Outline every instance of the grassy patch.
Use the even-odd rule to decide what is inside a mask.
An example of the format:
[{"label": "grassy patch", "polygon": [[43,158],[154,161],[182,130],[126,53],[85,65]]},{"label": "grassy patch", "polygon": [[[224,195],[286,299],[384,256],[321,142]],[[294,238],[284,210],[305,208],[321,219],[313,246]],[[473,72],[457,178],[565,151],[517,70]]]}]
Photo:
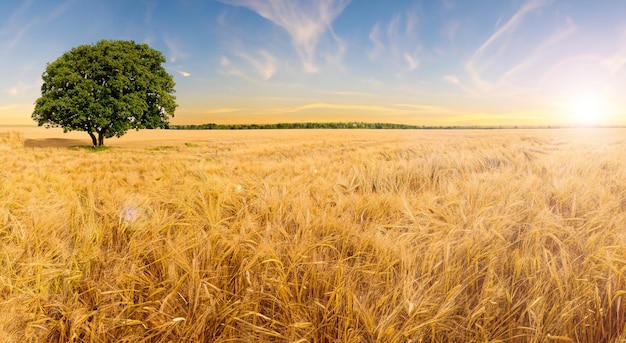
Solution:
[{"label": "grassy patch", "polygon": [[81,146],[75,146],[68,149],[73,150],[80,150],[90,152],[97,152],[108,151],[112,148],[106,145],[102,146],[101,146],[79,145]]},{"label": "grassy patch", "polygon": [[148,150],[153,151],[169,151],[177,149],[173,146],[156,146],[158,147],[154,147],[148,148]]}]

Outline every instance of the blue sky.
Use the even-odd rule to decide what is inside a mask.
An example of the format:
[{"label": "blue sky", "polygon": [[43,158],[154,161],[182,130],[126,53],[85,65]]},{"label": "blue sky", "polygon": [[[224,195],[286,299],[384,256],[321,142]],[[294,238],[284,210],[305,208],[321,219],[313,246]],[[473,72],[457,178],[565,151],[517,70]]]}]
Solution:
[{"label": "blue sky", "polygon": [[175,78],[179,107],[171,123],[259,123],[313,121],[373,121],[431,125],[626,124],[626,109],[622,101],[626,78],[626,1],[526,0],[422,0],[151,0],[25,0],[0,2],[0,124],[32,124],[30,117],[34,101],[40,96],[41,76],[47,64],[75,46],[94,43],[102,39],[132,39],[162,51],[167,59],[165,67]]}]

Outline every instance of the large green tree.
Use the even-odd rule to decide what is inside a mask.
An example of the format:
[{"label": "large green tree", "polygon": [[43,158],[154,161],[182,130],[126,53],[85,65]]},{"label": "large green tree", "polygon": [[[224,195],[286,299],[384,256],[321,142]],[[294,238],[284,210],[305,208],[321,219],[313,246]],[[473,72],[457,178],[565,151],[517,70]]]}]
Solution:
[{"label": "large green tree", "polygon": [[165,61],[163,54],[145,44],[138,44],[133,41],[115,40],[103,40],[93,45],[82,45],[72,49],[47,66],[42,78],[41,97],[37,99],[32,117],[40,126],[51,127],[63,127],[64,132],[75,130],[88,132],[94,145],[103,145],[104,138],[119,137],[131,129],[158,128],[167,128],[177,106],[175,101],[173,77],[161,66]]}]

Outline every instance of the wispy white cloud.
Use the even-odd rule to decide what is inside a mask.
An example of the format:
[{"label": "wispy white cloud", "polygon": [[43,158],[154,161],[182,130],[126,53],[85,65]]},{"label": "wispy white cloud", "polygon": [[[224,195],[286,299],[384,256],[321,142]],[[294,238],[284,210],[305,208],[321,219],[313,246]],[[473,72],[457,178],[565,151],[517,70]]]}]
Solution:
[{"label": "wispy white cloud", "polygon": [[31,21],[27,23],[19,27],[19,28],[15,33],[13,37],[13,38],[8,45],[8,49],[11,49],[19,44],[19,43],[25,35],[36,23],[35,21]]},{"label": "wispy white cloud", "polygon": [[256,79],[251,78],[248,74],[241,70],[236,68],[231,67],[221,71],[220,73],[224,74],[225,75],[235,76],[254,84],[259,84]]},{"label": "wispy white cloud", "polygon": [[452,75],[445,75],[444,78],[448,83],[455,85],[459,85],[460,83],[459,79],[456,76]]},{"label": "wispy white cloud", "polygon": [[293,113],[320,109],[327,110],[358,111],[371,112],[383,115],[412,115],[419,114],[424,117],[434,116],[434,117],[464,114],[466,112],[455,109],[434,105],[419,103],[403,103],[379,105],[373,105],[358,103],[338,103],[316,102],[313,102],[294,107],[280,107],[271,109],[271,113]]},{"label": "wispy white cloud", "polygon": [[614,74],[622,71],[626,65],[626,51],[620,52],[613,54],[613,55],[602,60],[602,65],[609,71]]},{"label": "wispy white cloud", "polygon": [[387,27],[386,34],[387,32],[387,37],[390,38],[394,37],[398,35],[400,30],[399,29],[402,16],[401,14],[396,14],[388,24]]},{"label": "wispy white cloud", "polygon": [[444,74],[443,79],[447,82],[458,87],[466,93],[473,96],[477,95],[477,92],[476,92],[470,88],[462,84],[460,80],[454,75],[445,75]]},{"label": "wispy white cloud", "polygon": [[383,82],[377,79],[373,78],[366,78],[364,79],[360,79],[359,82],[364,85],[371,88],[378,88],[382,86],[383,84]]},{"label": "wispy white cloud", "polygon": [[608,71],[613,74],[621,73],[625,68],[626,64],[626,27],[623,27],[619,39],[619,46],[616,52],[605,58],[601,62],[602,66]]},{"label": "wispy white cloud", "polygon": [[368,53],[370,60],[375,60],[385,51],[385,46],[382,42],[380,36],[380,23],[376,23],[372,29],[369,34],[369,38],[373,45],[372,49]]},{"label": "wispy white cloud", "polygon": [[452,20],[447,20],[444,24],[442,31],[443,34],[448,40],[453,41],[457,33],[460,26],[460,22],[458,20],[450,19]]},{"label": "wispy white cloud", "polygon": [[142,43],[150,45],[152,45],[154,41],[154,37],[153,35],[148,33],[144,38],[142,41]]},{"label": "wispy white cloud", "polygon": [[290,108],[284,108],[279,111],[286,113],[290,113],[318,109],[325,109],[348,110],[371,111],[386,113],[395,112],[407,112],[407,110],[384,106],[376,105],[348,104],[326,103],[319,102],[315,103],[306,104],[301,106]]},{"label": "wispy white cloud", "polygon": [[18,86],[13,86],[7,90],[8,93],[14,96],[18,95],[20,92],[20,87]]},{"label": "wispy white cloud", "polygon": [[339,70],[344,71],[346,70],[343,64],[343,58],[347,50],[347,45],[344,40],[337,35],[331,27],[330,32],[332,37],[337,47],[335,52],[331,52],[329,51],[325,53],[324,58],[327,64],[334,67]]},{"label": "wispy white cloud", "polygon": [[6,44],[6,49],[11,49],[18,45],[32,28],[38,26],[43,26],[57,19],[67,11],[76,0],[67,0],[55,7],[45,16],[35,15],[31,14],[31,10],[34,2],[33,0],[22,1],[20,6],[13,12],[0,28],[0,39],[5,36],[10,38]]},{"label": "wispy white cloud", "polygon": [[329,94],[346,96],[363,97],[373,97],[377,94],[366,92],[352,91],[336,90],[322,90],[319,92]]},{"label": "wispy white cloud", "polygon": [[423,104],[413,104],[400,103],[394,105],[401,108],[409,109],[413,112],[420,113],[440,114],[458,114],[459,111],[452,109],[440,106],[431,105]]},{"label": "wispy white cloud", "polygon": [[217,108],[206,110],[202,110],[203,114],[213,114],[230,113],[240,111],[243,109],[239,108],[234,108],[228,107],[226,108]]},{"label": "wispy white cloud", "polygon": [[408,67],[408,70],[411,71],[417,69],[419,65],[419,61],[414,57],[409,54],[410,53],[405,52],[404,54],[404,58],[407,63]]},{"label": "wispy white cloud", "polygon": [[227,57],[223,56],[222,56],[220,60],[220,65],[224,67],[228,67],[231,63],[229,59]]},{"label": "wispy white cloud", "polygon": [[174,63],[182,59],[186,59],[190,55],[183,51],[179,42],[179,41],[171,37],[164,37],[164,41],[169,51],[169,62]]},{"label": "wispy white cloud", "polygon": [[451,10],[455,8],[455,5],[452,0],[443,0],[441,1],[444,8],[448,10]]},{"label": "wispy white cloud", "polygon": [[13,12],[0,28],[0,35],[8,35],[12,32],[14,32],[16,27],[20,27],[23,22],[23,18],[25,14],[32,6],[34,0],[27,0],[22,2],[20,6]]},{"label": "wispy white cloud", "polygon": [[257,52],[257,56],[253,56],[247,53],[241,52],[235,52],[235,55],[243,59],[253,66],[258,74],[265,80],[269,79],[274,75],[277,70],[276,62],[276,58],[268,52],[262,49]]},{"label": "wispy white cloud", "polygon": [[15,47],[25,35],[37,22],[37,20],[26,15],[33,4],[33,0],[27,0],[22,3],[10,16],[0,28],[0,38],[7,37],[8,41],[3,48],[9,50]]},{"label": "wispy white cloud", "polygon": [[529,56],[522,61],[511,68],[502,75],[501,79],[505,80],[539,62],[541,58],[551,51],[558,48],[557,43],[570,36],[577,30],[576,26],[569,16],[566,20],[566,27],[549,35],[547,39],[536,46],[532,51]]},{"label": "wispy white cloud", "polygon": [[509,38],[514,32],[523,22],[528,15],[534,11],[551,3],[553,0],[528,0],[501,26],[475,51],[469,61],[466,63],[465,68],[475,84],[483,92],[489,90],[492,86],[491,82],[482,77],[482,72],[492,64],[494,59],[489,58],[485,58],[489,51],[495,51],[495,54],[498,54],[498,50],[502,51],[502,48],[507,46]]},{"label": "wispy white cloud", "polygon": [[[277,86],[283,86],[285,85],[280,83],[274,82],[270,83],[267,81],[271,78],[270,73],[273,77],[273,72],[269,69],[265,70],[259,69],[252,71],[248,70],[251,68],[244,66],[240,66],[235,63],[229,61],[231,60],[226,59],[221,61],[223,62],[227,60],[230,62],[226,65],[222,65],[223,68],[218,72],[223,75],[234,76],[243,80],[247,81],[249,83],[259,87],[266,87],[270,85]],[[256,74],[260,76],[254,75]]]},{"label": "wispy white cloud", "polygon": [[448,53],[445,49],[438,47],[434,47],[432,51],[438,56],[446,56]]},{"label": "wispy white cloud", "polygon": [[29,83],[21,82],[21,81],[5,90],[6,92],[7,93],[13,96],[17,96],[29,91],[33,90],[38,89],[41,87],[42,81],[38,80]]},{"label": "wispy white cloud", "polygon": [[369,32],[369,39],[372,44],[372,46],[368,52],[368,56],[371,61],[377,61],[382,59],[382,63],[392,65],[392,69],[396,69],[396,76],[400,77],[404,74],[418,69],[420,65],[419,54],[421,47],[418,41],[418,15],[413,11],[408,11],[404,13],[395,14],[390,21],[384,27],[384,31],[380,23],[376,23]]},{"label": "wispy white cloud", "polygon": [[152,19],[155,11],[157,7],[158,3],[154,1],[146,1],[148,2],[143,2],[146,7],[146,10],[144,14],[144,23],[148,23],[152,22]]},{"label": "wispy white cloud", "polygon": [[184,77],[187,77],[191,75],[189,72],[181,71],[177,71],[178,73]]},{"label": "wispy white cloud", "polygon": [[76,0],[66,0],[58,6],[56,7],[50,12],[45,21],[48,22],[53,21],[62,16],[71,6]]},{"label": "wispy white cloud", "polygon": [[[319,68],[316,63],[316,51],[320,38],[332,27],[332,23],[341,13],[348,4],[350,0],[220,0],[224,3],[235,6],[245,7],[253,11],[287,31],[304,67],[305,72],[317,72]],[[336,44],[340,44],[333,35]]]},{"label": "wispy white cloud", "polygon": [[550,0],[530,0],[525,2],[515,14],[503,25],[490,36],[488,40],[483,43],[475,52],[473,57],[476,58],[482,56],[485,51],[492,45],[503,38],[506,34],[512,31],[521,24],[525,16],[534,10],[550,3]]}]

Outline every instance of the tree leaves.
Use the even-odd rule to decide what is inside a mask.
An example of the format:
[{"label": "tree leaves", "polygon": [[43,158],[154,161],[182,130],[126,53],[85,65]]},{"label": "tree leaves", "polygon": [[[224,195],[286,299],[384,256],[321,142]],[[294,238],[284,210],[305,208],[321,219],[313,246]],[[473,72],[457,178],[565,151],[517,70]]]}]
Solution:
[{"label": "tree leaves", "polygon": [[144,44],[138,44],[133,41],[113,40],[103,40],[93,45],[81,45],[67,52],[47,66],[42,78],[44,82],[41,88],[42,96],[36,101],[32,117],[41,126],[62,126],[66,131],[73,130],[86,131],[90,133],[96,132],[103,137],[123,136],[129,129],[160,128],[167,127],[176,107],[173,78],[161,65],[166,61],[162,53]]}]

